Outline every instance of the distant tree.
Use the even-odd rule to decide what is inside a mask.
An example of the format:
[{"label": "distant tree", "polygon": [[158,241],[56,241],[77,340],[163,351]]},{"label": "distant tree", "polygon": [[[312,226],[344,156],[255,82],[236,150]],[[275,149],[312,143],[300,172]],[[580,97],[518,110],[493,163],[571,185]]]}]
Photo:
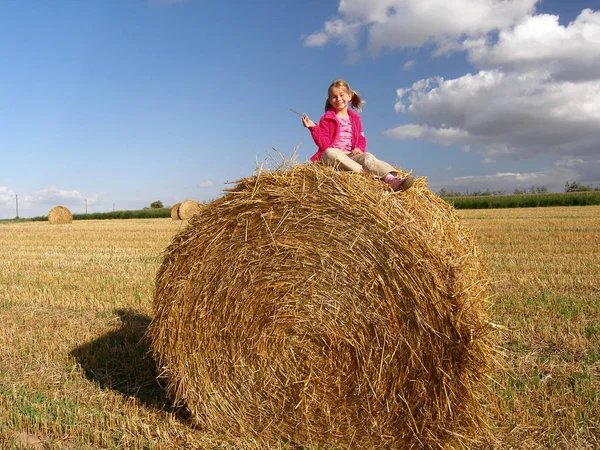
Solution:
[{"label": "distant tree", "polygon": [[568,180],[565,184],[565,192],[581,192],[590,191],[592,190],[592,186],[587,186],[580,183],[576,181],[569,183]]},{"label": "distant tree", "polygon": [[164,208],[164,207],[163,203],[159,200],[158,201],[152,202],[150,205],[151,208],[154,209]]}]

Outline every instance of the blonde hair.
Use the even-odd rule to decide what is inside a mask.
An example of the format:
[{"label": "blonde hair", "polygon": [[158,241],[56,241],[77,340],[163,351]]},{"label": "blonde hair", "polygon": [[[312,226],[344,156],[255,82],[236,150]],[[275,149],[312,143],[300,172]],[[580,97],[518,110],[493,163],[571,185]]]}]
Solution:
[{"label": "blonde hair", "polygon": [[349,85],[345,80],[341,79],[337,79],[328,87],[328,97],[325,104],[325,112],[333,108],[329,100],[329,95],[332,88],[341,88],[345,90],[351,97],[351,107],[360,113],[361,109],[361,105],[366,102],[362,100],[359,94],[355,91],[351,89]]}]

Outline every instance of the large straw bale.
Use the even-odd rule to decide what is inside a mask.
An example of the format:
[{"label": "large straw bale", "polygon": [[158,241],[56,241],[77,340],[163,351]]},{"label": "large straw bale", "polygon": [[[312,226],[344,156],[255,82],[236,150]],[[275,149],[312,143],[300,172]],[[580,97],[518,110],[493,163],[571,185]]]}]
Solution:
[{"label": "large straw bale", "polygon": [[484,264],[473,237],[451,206],[427,189],[425,178],[418,178],[410,191],[394,193],[383,183],[368,176],[311,164],[264,172],[237,182],[236,186],[191,219],[166,250],[157,276],[153,319],[148,331],[154,356],[166,378],[168,390],[189,409],[193,422],[245,448],[279,448],[282,440],[320,448],[358,449],[469,448],[490,438],[484,407],[488,375],[493,368],[494,334],[488,321],[487,282]]},{"label": "large straw bale", "polygon": [[170,213],[172,220],[181,220],[179,216],[179,207],[181,204],[181,202],[179,202],[172,206]]},{"label": "large straw bale", "polygon": [[179,205],[178,212],[179,218],[182,220],[187,220],[191,218],[196,214],[200,212],[202,208],[198,202],[194,200],[185,200]]},{"label": "large straw bale", "polygon": [[63,206],[59,205],[51,209],[48,214],[48,220],[50,224],[70,224],[73,220],[73,216],[69,209]]}]

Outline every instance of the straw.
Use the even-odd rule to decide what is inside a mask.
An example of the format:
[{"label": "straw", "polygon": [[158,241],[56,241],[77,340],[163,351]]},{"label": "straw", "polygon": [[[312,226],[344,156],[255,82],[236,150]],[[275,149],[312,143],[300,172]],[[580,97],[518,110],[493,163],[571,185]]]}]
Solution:
[{"label": "straw", "polygon": [[488,377],[493,368],[495,351],[493,328],[488,321],[487,280],[484,262],[472,235],[452,207],[426,188],[426,178],[418,178],[410,191],[396,193],[378,179],[314,164],[283,165],[241,180],[223,196],[208,205],[171,241],[157,275],[152,322],[148,330],[151,349],[175,402],[185,404],[193,422],[204,430],[244,443],[244,448],[281,448],[281,440],[312,448],[472,448],[491,439],[484,408]]},{"label": "straw", "polygon": [[303,118],[306,114],[301,113],[290,108],[290,110],[296,114],[302,116]]}]

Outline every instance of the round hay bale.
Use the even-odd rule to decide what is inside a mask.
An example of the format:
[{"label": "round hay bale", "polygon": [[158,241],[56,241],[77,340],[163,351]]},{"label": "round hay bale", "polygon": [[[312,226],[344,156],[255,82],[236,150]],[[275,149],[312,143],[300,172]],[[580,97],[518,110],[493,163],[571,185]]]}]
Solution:
[{"label": "round hay bale", "polygon": [[187,220],[191,218],[196,214],[200,212],[202,208],[198,202],[194,200],[185,200],[179,205],[178,212],[179,218],[182,220]]},{"label": "round hay bale", "polygon": [[181,202],[179,202],[172,206],[170,213],[172,220],[181,220],[179,216],[179,207],[181,204]]},{"label": "round hay bale", "polygon": [[310,164],[264,173],[238,181],[236,187],[192,218],[167,248],[155,281],[154,316],[148,330],[151,350],[176,401],[185,403],[195,423],[246,448],[278,448],[282,440],[322,448],[468,448],[491,437],[482,405],[488,392],[487,376],[493,368],[494,337],[487,313],[487,283],[484,264],[472,236],[452,207],[426,188],[426,179],[418,178],[410,191],[394,193],[387,185],[371,177]]},{"label": "round hay bale", "polygon": [[50,224],[68,224],[72,223],[73,219],[73,215],[68,208],[59,205],[51,209],[48,214],[48,220]]}]

